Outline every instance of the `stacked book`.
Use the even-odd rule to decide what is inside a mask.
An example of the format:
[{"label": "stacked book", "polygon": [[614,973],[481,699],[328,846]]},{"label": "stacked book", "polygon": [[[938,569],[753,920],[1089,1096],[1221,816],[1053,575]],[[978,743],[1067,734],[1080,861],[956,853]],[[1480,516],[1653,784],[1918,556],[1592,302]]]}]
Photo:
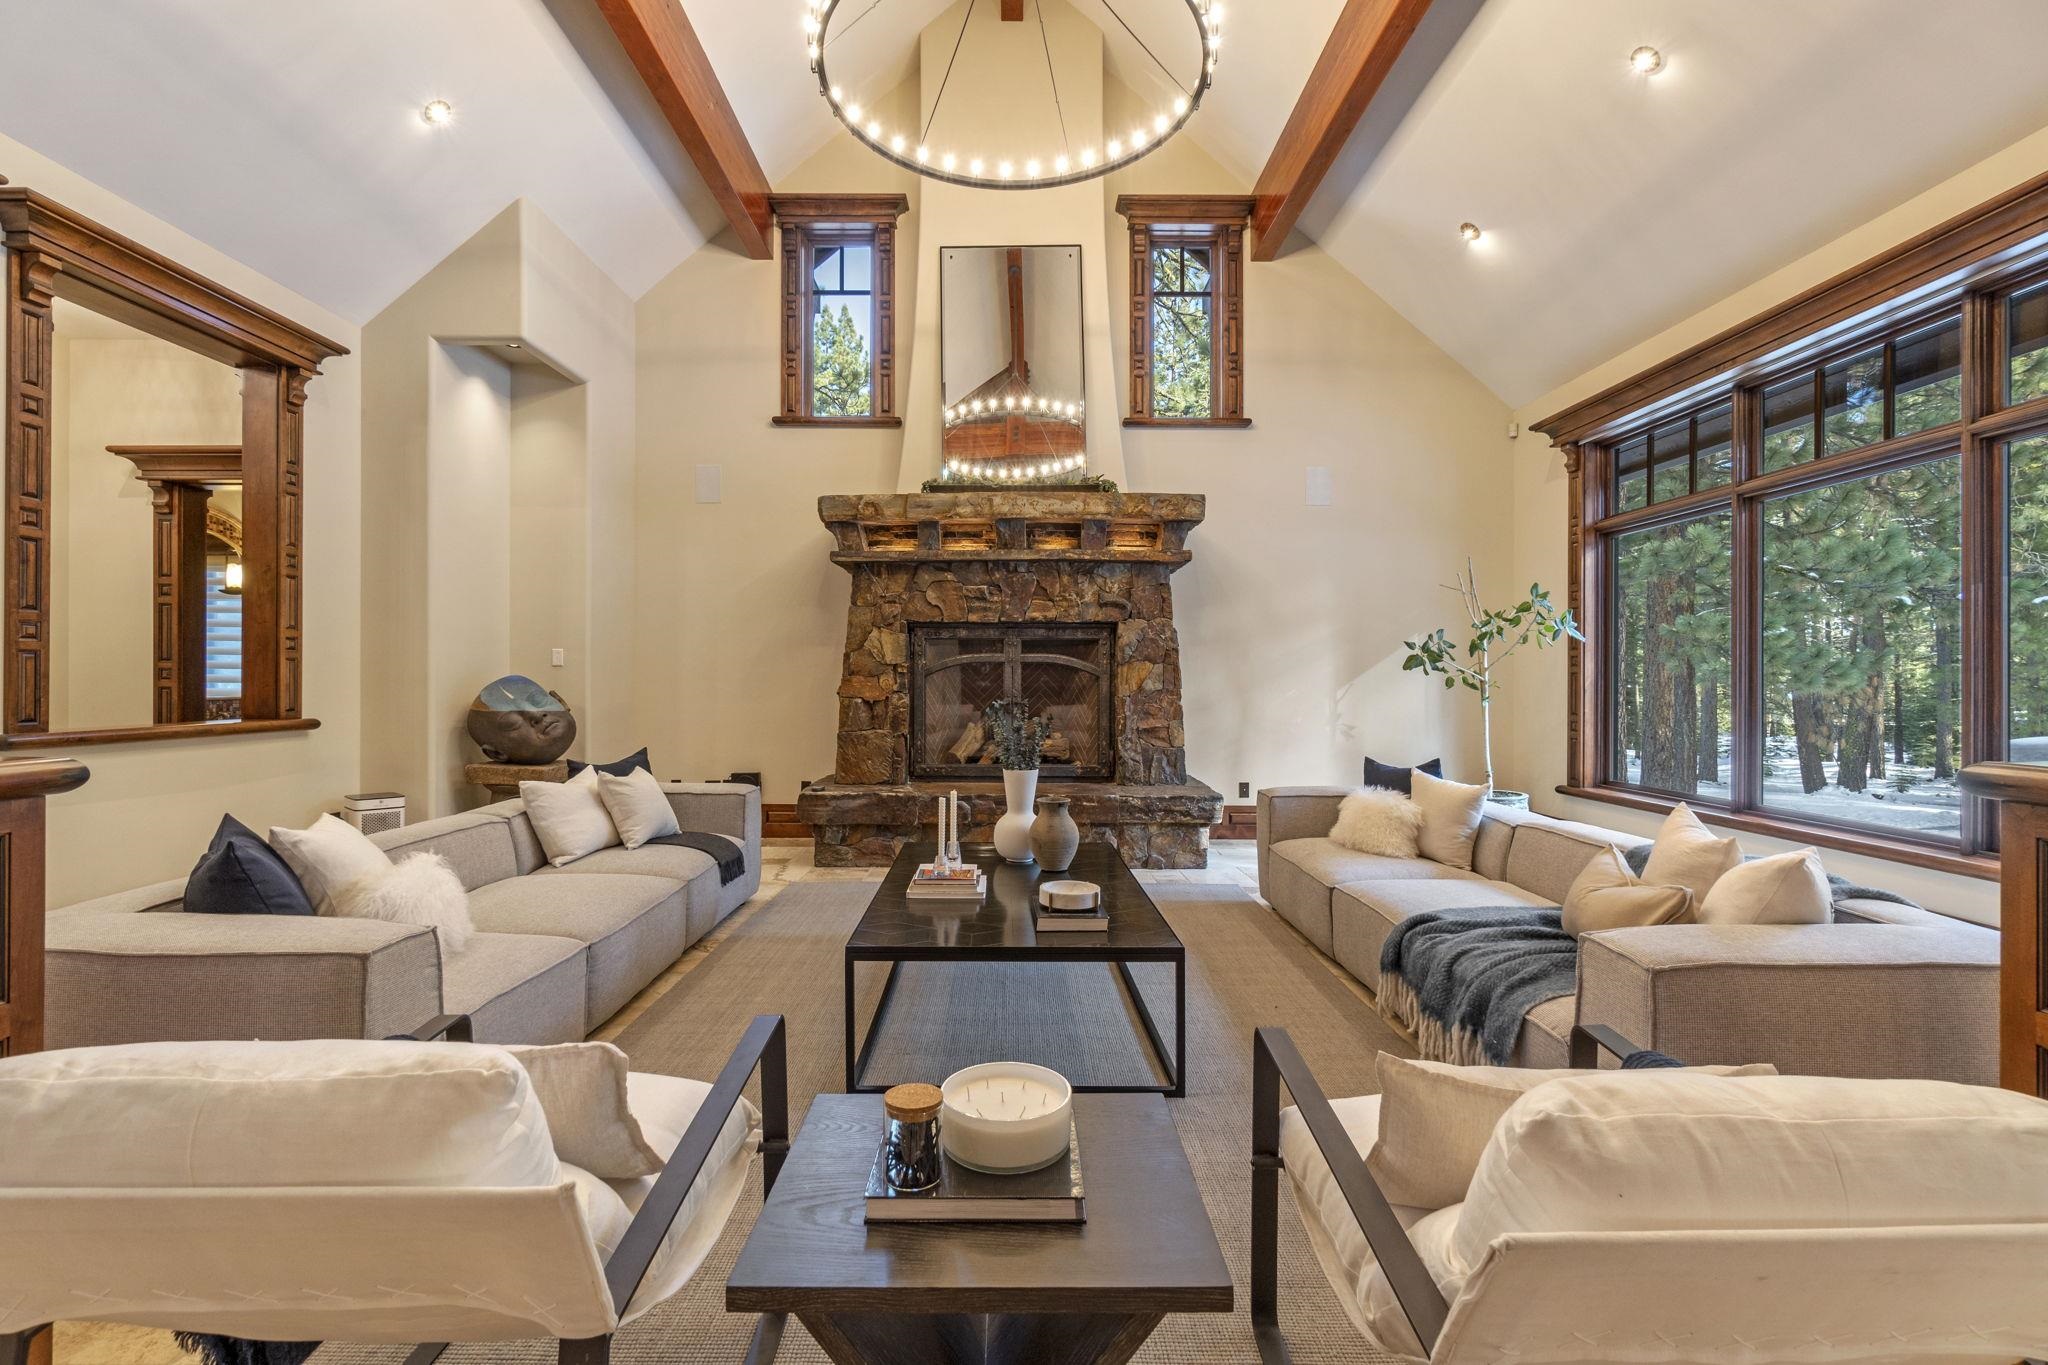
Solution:
[{"label": "stacked book", "polygon": [[954,865],[942,870],[934,863],[920,864],[905,891],[909,899],[962,900],[979,901],[986,895],[987,875],[975,864]]},{"label": "stacked book", "polygon": [[1035,1172],[1001,1175],[980,1173],[943,1156],[939,1183],[924,1191],[900,1191],[887,1183],[886,1143],[871,1169],[866,1190],[865,1221],[869,1223],[1024,1222],[1081,1223],[1087,1220],[1077,1131],[1071,1132],[1068,1155]]}]

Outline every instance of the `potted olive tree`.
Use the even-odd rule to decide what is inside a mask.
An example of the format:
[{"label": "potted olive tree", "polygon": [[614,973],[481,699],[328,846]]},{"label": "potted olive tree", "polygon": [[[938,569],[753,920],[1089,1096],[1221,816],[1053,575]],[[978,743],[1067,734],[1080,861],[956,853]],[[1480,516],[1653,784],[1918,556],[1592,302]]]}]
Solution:
[{"label": "potted olive tree", "polygon": [[[1495,670],[1520,648],[1533,641],[1539,650],[1567,639],[1584,641],[1570,609],[1556,607],[1545,589],[1533,582],[1525,599],[1506,608],[1485,609],[1477,592],[1475,571],[1469,558],[1466,570],[1447,589],[1458,593],[1467,615],[1470,635],[1462,645],[1454,644],[1443,628],[1403,644],[1409,653],[1403,664],[1404,671],[1419,671],[1426,677],[1441,677],[1446,690],[1461,686],[1478,694],[1481,709],[1485,785],[1493,787],[1490,710],[1496,687]],[[1530,801],[1526,792],[1493,790],[1489,799],[1499,804],[1526,809]]]}]

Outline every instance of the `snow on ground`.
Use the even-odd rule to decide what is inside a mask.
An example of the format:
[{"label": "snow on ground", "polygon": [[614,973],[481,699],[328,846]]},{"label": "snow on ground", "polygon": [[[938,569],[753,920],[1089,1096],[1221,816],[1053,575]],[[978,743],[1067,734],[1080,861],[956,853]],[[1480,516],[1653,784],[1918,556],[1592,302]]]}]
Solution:
[{"label": "snow on ground", "polygon": [[[1763,802],[1767,809],[1797,817],[1882,828],[1934,836],[1956,836],[1960,829],[1961,788],[1955,778],[1935,779],[1931,767],[1888,762],[1885,777],[1872,780],[1867,791],[1855,792],[1835,786],[1837,767],[1832,761],[1822,766],[1829,785],[1811,794],[1802,791],[1795,742],[1787,736],[1767,739]],[[2037,761],[2019,757],[2028,751],[2048,759],[2048,739],[2013,741],[2013,750],[2017,761]],[[1724,800],[1729,799],[1727,782],[1700,784],[1698,795]],[[1639,755],[1628,753],[1628,780],[1637,781],[1640,773]],[[1724,776],[1731,770],[1725,742],[1719,767]]]}]

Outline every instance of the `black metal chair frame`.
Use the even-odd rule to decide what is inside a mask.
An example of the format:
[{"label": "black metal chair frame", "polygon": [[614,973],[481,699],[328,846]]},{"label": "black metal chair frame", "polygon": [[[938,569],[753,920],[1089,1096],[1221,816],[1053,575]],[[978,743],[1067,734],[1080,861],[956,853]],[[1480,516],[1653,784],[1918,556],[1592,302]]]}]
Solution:
[{"label": "black metal chair frame", "polygon": [[[1290,1354],[1278,1320],[1278,1254],[1282,1088],[1291,1096],[1370,1247],[1420,1345],[1431,1354],[1447,1319],[1449,1306],[1303,1058],[1284,1029],[1260,1028],[1254,1033],[1251,1247],[1251,1312],[1262,1365],[1289,1365]],[[1574,1027],[1570,1042],[1570,1065],[1591,1069],[1603,1049],[1621,1059],[1638,1049],[1610,1027],[1595,1025]]]},{"label": "black metal chair frame", "polygon": [[[790,1146],[785,1022],[781,1015],[759,1015],[752,1020],[604,1268],[615,1313],[624,1314],[710,1155],[718,1136],[757,1068],[761,1077],[761,1151],[764,1169],[764,1189],[772,1189]],[[559,1341],[559,1365],[609,1365],[612,1335],[598,1337]],[[442,1015],[398,1040],[473,1042],[473,1024],[467,1015]],[[775,1358],[784,1324],[778,1315],[764,1315],[755,1328],[745,1365],[769,1365]],[[0,1365],[26,1365],[30,1344],[47,1326],[0,1338]],[[432,1365],[449,1348],[446,1342],[420,1344],[407,1356],[405,1365]]]}]

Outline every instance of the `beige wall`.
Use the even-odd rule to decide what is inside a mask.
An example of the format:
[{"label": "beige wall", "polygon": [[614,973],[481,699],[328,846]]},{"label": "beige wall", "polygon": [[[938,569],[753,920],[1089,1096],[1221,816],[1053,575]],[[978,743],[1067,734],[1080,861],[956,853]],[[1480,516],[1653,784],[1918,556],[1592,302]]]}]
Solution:
[{"label": "beige wall", "polygon": [[[1456,602],[1438,589],[1472,553],[1483,575],[1505,575],[1509,520],[1501,483],[1510,476],[1505,407],[1346,271],[1312,246],[1250,269],[1247,287],[1248,399],[1255,425],[1247,431],[1121,431],[1126,229],[1109,207],[1119,192],[1246,191],[1188,141],[1175,142],[1121,175],[1051,195],[952,190],[899,172],[848,140],[836,139],[776,188],[786,191],[906,191],[913,199],[898,241],[901,332],[904,432],[776,429],[778,277],[775,263],[741,260],[725,241],[697,253],[640,300],[639,643],[636,741],[650,742],[659,771],[695,777],[761,769],[769,802],[792,801],[799,784],[830,772],[849,578],[827,560],[831,542],[815,517],[818,494],[913,487],[937,467],[936,258],[940,245],[1082,242],[1093,298],[1087,346],[1091,454],[1113,440],[1125,488],[1207,493],[1210,519],[1191,539],[1195,562],[1176,577],[1186,681],[1190,768],[1235,801],[1236,786],[1354,779],[1360,754],[1415,761],[1443,752],[1455,774],[1478,769],[1477,714],[1463,693],[1450,697],[1398,671],[1401,640],[1449,621]],[[1332,469],[1335,505],[1305,506],[1306,469]],[[721,466],[723,501],[694,502],[697,464]]]},{"label": "beige wall", "polygon": [[[631,301],[537,210],[523,201],[506,208],[365,327],[365,489],[377,513],[365,522],[364,784],[407,793],[417,819],[466,808],[488,799],[463,778],[462,767],[480,756],[463,729],[468,706],[480,687],[505,673],[524,673],[563,695],[579,720],[578,754],[605,758],[624,740],[631,685],[633,314]],[[553,648],[565,651],[562,668],[549,663]]]},{"label": "beige wall", "polygon": [[[307,823],[348,791],[358,790],[359,662],[360,382],[356,355],[330,360],[310,387],[305,415],[305,714],[323,721],[318,731],[48,751],[87,762],[93,777],[83,789],[51,800],[48,856],[50,905],[58,905],[188,872],[225,811],[255,827]],[[31,150],[0,135],[0,163],[15,184],[30,187],[357,351],[358,329]]]},{"label": "beige wall", "polygon": [[[1571,381],[1515,414],[1526,426],[1672,356],[2038,174],[2048,159],[2048,130],[2041,131]],[[1554,792],[1565,776],[1564,722],[1567,710],[1565,657],[1555,654],[1511,664],[1508,719],[1509,743],[1503,771],[1514,784],[1532,791],[1537,809],[1643,833],[1655,832],[1657,817],[1608,804],[1561,797]],[[1541,581],[1562,593],[1567,574],[1567,481],[1560,454],[1530,430],[1516,443],[1511,488],[1514,582]],[[1830,870],[1858,881],[1892,888],[1936,909],[1986,923],[1998,922],[1998,888],[1995,882],[1952,876],[1823,849]],[[1745,834],[1744,847],[1753,852],[1777,852],[1792,845]]]}]

